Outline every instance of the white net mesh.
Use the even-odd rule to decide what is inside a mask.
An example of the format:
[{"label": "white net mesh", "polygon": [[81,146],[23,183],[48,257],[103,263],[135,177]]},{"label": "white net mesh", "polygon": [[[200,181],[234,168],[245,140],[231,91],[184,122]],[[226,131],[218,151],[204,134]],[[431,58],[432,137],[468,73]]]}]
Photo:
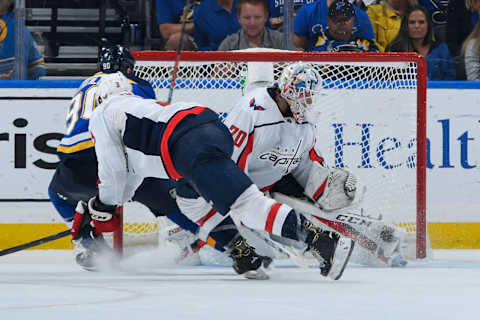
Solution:
[{"label": "white net mesh", "polygon": [[[183,53],[179,65],[173,93],[173,101],[191,101],[210,107],[221,114],[229,110],[254,81],[268,83],[277,80],[284,66],[294,61],[302,60],[309,63],[318,70],[322,78],[321,92],[319,93],[317,109],[320,115],[318,119],[318,148],[331,167],[347,167],[358,175],[367,187],[364,204],[364,208],[368,215],[382,218],[403,227],[410,233],[415,232],[418,212],[422,213],[417,202],[417,128],[417,114],[419,99],[418,63],[411,55],[390,57],[386,54],[345,54],[341,55],[284,53]],[[138,54],[135,75],[151,82],[156,92],[157,99],[167,101],[174,67],[174,56],[170,52]],[[130,224],[136,234],[136,224]]]}]

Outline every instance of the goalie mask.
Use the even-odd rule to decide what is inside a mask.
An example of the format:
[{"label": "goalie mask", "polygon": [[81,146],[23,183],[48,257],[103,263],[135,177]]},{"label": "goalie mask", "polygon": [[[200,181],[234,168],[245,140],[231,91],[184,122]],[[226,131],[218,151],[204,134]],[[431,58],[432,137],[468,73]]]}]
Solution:
[{"label": "goalie mask", "polygon": [[103,75],[97,84],[96,97],[97,104],[100,104],[110,96],[112,95],[119,94],[125,92],[132,93],[132,86],[128,79],[120,72],[115,72],[117,73],[107,74]]},{"label": "goalie mask", "polygon": [[299,123],[304,122],[307,112],[311,109],[314,104],[314,99],[319,87],[320,77],[317,71],[312,67],[302,62],[298,62],[285,67],[279,79],[279,87],[282,97],[287,100],[294,118]]}]

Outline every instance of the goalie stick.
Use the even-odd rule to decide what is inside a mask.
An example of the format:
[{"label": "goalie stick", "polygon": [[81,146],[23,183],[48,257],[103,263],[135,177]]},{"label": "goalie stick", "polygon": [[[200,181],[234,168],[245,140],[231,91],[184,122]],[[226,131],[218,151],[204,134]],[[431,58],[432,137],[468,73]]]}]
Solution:
[{"label": "goalie stick", "polygon": [[390,259],[385,256],[383,248],[379,247],[377,243],[359,231],[352,225],[336,219],[332,219],[331,215],[326,214],[319,208],[313,205],[308,204],[301,200],[295,199],[278,193],[274,193],[270,196],[276,200],[282,203],[289,205],[293,208],[300,211],[304,214],[307,214],[311,217],[339,233],[354,240],[361,246],[366,249],[384,263],[388,264]]},{"label": "goalie stick", "polygon": [[70,235],[71,235],[71,230],[69,229],[56,234],[55,234],[27,243],[6,249],[0,251],[0,256],[2,256],[20,251],[37,246],[43,244],[56,240],[66,237]]}]

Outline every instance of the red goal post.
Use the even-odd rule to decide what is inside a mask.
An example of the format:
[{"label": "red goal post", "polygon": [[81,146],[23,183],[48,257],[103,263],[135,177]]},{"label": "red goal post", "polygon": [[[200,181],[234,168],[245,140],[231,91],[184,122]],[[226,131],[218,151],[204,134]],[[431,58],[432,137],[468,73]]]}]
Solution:
[{"label": "red goal post", "polygon": [[[423,56],[413,53],[308,53],[277,51],[255,52],[236,52],[182,52],[173,94],[173,101],[196,101],[212,108],[218,112],[227,112],[235,100],[242,95],[253,69],[259,73],[251,79],[261,79],[269,69],[262,66],[273,66],[273,77],[269,80],[276,80],[285,64],[298,61],[310,63],[321,73],[323,86],[319,104],[324,109],[326,105],[331,107],[322,113],[329,121],[328,132],[319,132],[320,137],[331,135],[331,126],[335,127],[334,140],[325,145],[325,149],[332,150],[334,161],[331,165],[343,166],[349,149],[359,147],[354,158],[361,158],[361,163],[351,167],[362,176],[362,172],[374,171],[375,165],[370,162],[375,156],[380,168],[371,177],[365,176],[370,193],[385,194],[385,199],[377,199],[375,195],[369,200],[373,209],[384,216],[392,213],[391,221],[415,234],[415,254],[417,258],[425,258],[427,254],[426,197],[426,64]],[[144,51],[132,53],[136,59],[135,75],[151,82],[159,100],[167,100],[176,54],[168,51]],[[387,136],[377,143],[376,154],[364,139],[370,139],[372,130],[384,127],[386,131],[399,132],[400,138]],[[345,142],[344,130],[359,127],[362,141]],[[411,208],[416,217],[397,220],[397,215],[403,215],[404,208]],[[377,182],[388,174],[389,175],[375,190]],[[366,113],[374,116],[372,122],[364,117]],[[406,181],[405,176],[415,176],[413,181]],[[392,155],[399,153],[403,158],[394,159]],[[371,105],[378,108],[367,111]],[[399,173],[389,176],[394,170]],[[381,202],[383,207],[377,208]]]}]

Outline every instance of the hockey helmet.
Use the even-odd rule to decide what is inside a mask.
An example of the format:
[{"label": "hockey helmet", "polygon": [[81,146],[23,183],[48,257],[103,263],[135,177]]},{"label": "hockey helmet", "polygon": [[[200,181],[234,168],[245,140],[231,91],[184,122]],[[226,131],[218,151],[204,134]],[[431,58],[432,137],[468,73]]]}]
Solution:
[{"label": "hockey helmet", "polygon": [[133,72],[133,68],[135,64],[135,60],[134,58],[128,49],[119,45],[115,45],[113,46],[106,46],[101,48],[99,53],[98,64],[98,70],[105,73],[112,73],[120,71],[126,74],[129,67]]},{"label": "hockey helmet", "polygon": [[294,118],[299,123],[304,122],[306,114],[314,103],[314,99],[320,84],[320,77],[317,71],[312,67],[302,62],[298,62],[289,65],[284,68],[278,82],[281,96],[287,101]]}]

